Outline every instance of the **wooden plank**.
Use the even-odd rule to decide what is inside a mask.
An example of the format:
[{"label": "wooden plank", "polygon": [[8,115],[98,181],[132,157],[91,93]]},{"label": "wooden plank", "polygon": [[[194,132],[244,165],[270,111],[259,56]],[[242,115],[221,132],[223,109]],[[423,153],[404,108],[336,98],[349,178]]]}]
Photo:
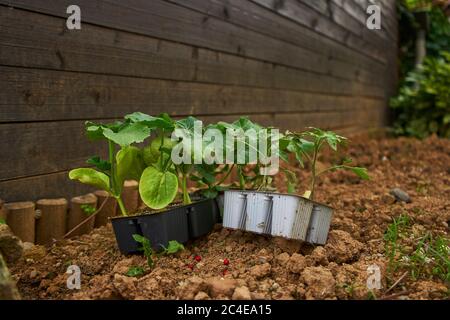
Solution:
[{"label": "wooden plank", "polygon": [[19,201],[26,201],[31,200],[35,201],[44,198],[59,197],[69,199],[74,196],[85,194],[96,190],[93,188],[71,180],[68,177],[68,171],[60,172],[41,175],[5,181],[0,181],[0,188],[2,197],[8,198],[8,202]]},{"label": "wooden plank", "polygon": [[[357,51],[351,49],[322,36],[307,28],[291,21],[279,15],[275,12],[249,1],[235,0],[211,0],[207,2],[203,0],[167,0],[169,1],[184,6],[237,25],[243,28],[249,29],[266,35],[274,38],[289,42],[298,46],[306,48],[319,54],[323,54],[348,63],[348,67],[352,68],[356,65],[373,70],[384,68],[384,64],[378,63]],[[326,2],[320,1],[310,2],[322,6]]]},{"label": "wooden plank", "polygon": [[[127,1],[126,3],[115,0],[110,2],[81,0],[79,6],[83,8],[83,21],[97,24],[116,29],[125,30],[161,38],[226,52],[316,72],[328,72],[330,68],[327,64],[327,57],[276,39],[270,38],[259,33],[244,29],[201,13],[159,0],[148,1],[138,0]],[[62,0],[55,5],[43,0],[15,0],[12,6],[48,13],[66,18],[65,9],[71,2],[67,0]],[[366,50],[370,56],[376,49],[365,43],[358,43],[359,50]],[[11,1],[0,0],[4,4],[11,4]],[[311,18],[315,19],[317,15],[313,14]],[[382,60],[383,55],[379,55]]]},{"label": "wooden plank", "polygon": [[[1,166],[0,171],[0,181],[61,171],[80,166],[85,166],[86,159],[95,155],[106,156],[106,144],[99,142],[89,142],[84,135],[84,121],[58,121],[56,122],[41,122],[6,124],[0,125],[0,143],[4,146],[17,146],[13,148],[6,148],[2,150],[3,162],[14,164],[14,166]],[[367,105],[360,103],[351,109],[336,111],[306,112],[300,112],[281,113],[274,111],[270,113],[250,115],[252,119],[265,125],[273,125],[291,129],[295,128],[300,129],[307,126],[318,126],[326,128],[336,126],[349,126],[357,124],[366,125],[373,116],[373,112],[384,109],[384,103],[374,102]],[[232,121],[238,118],[239,114],[234,115],[209,116],[198,116],[207,122],[216,121]]]},{"label": "wooden plank", "polygon": [[[353,94],[370,92],[371,95],[380,96],[384,95],[382,88],[367,84],[379,82],[376,76],[361,68],[355,69],[353,82],[332,77],[279,66],[275,67],[271,64],[205,49],[199,49],[180,44],[90,25],[83,25],[84,33],[72,32],[64,32],[64,26],[59,18],[16,9],[12,10],[0,6],[0,60],[0,65],[6,65],[39,68],[132,76],[137,77],[194,81],[261,87],[319,92],[329,91],[334,94]],[[345,66],[338,61],[330,60],[330,64],[335,64],[335,70],[340,75]],[[33,27],[39,25],[39,30]]]},{"label": "wooden plank", "polygon": [[[155,37],[244,56],[321,73],[328,73],[327,58],[302,48],[247,30],[235,26],[231,24],[185,8],[160,0],[145,1],[141,0],[130,0],[126,2],[116,0],[106,1],[79,0],[77,4],[83,9],[83,21],[122,30],[134,32]],[[4,0],[0,0],[0,4],[11,5],[15,7],[28,9],[51,14],[62,17],[66,17],[66,8],[73,3],[69,0],[62,0],[57,3],[50,3],[44,0],[17,0],[13,2]]]},{"label": "wooden plank", "polygon": [[[117,76],[7,67],[0,67],[0,85],[3,89],[0,98],[0,122],[65,120],[84,119],[96,119],[122,117],[124,114],[138,110],[152,114],[167,112],[173,115],[200,114],[240,114],[244,109],[247,114],[270,112],[277,112],[335,110],[342,110],[354,105],[355,95],[336,95],[271,89],[173,81],[135,78]],[[335,82],[323,83],[325,91],[330,91]],[[366,92],[369,100],[378,100],[381,98],[370,97],[370,92]]]},{"label": "wooden plank", "polygon": [[324,36],[326,36],[336,41],[361,52],[381,62],[386,63],[385,52],[371,43],[368,43],[332,21],[326,16],[321,16],[313,9],[295,0],[285,0],[281,1],[265,0],[250,0],[271,10],[274,10],[285,17],[309,28]]}]

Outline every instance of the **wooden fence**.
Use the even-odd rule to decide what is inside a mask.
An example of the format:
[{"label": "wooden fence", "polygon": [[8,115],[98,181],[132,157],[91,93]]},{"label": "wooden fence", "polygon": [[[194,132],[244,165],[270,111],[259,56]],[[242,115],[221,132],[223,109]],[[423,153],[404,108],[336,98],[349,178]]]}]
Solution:
[{"label": "wooden fence", "polygon": [[[368,0],[79,0],[0,0],[0,121],[2,165],[0,169],[0,197],[9,202],[52,197],[69,197],[87,192],[86,186],[68,181],[67,170],[84,164],[88,157],[106,152],[104,148],[85,139],[83,129],[84,120],[111,120],[137,110],[151,114],[166,112],[174,116],[195,115],[207,121],[230,120],[247,114],[255,121],[279,126],[285,129],[300,129],[305,126],[318,126],[351,132],[385,124],[387,100],[395,88],[396,80],[397,30],[395,1],[379,1],[382,9],[382,30],[370,30],[366,28]],[[67,6],[77,4],[81,10],[81,30],[67,30]]]}]

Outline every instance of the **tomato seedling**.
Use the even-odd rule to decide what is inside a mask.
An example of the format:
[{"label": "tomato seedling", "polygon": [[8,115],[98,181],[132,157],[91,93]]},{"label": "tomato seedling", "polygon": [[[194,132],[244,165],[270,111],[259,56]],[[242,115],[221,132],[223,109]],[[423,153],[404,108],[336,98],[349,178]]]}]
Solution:
[{"label": "tomato seedling", "polygon": [[311,177],[309,189],[310,193],[309,198],[313,200],[315,195],[315,191],[317,179],[321,175],[327,172],[342,169],[351,171],[364,180],[370,179],[366,168],[350,166],[351,160],[349,159],[344,160],[342,164],[332,166],[317,172],[317,161],[324,146],[327,145],[335,152],[337,152],[338,146],[343,144],[347,139],[331,131],[326,131],[316,128],[310,128],[308,131],[300,133],[294,133],[288,132],[286,135],[286,143],[285,150],[294,154],[301,167],[303,168],[305,159],[310,162]]}]

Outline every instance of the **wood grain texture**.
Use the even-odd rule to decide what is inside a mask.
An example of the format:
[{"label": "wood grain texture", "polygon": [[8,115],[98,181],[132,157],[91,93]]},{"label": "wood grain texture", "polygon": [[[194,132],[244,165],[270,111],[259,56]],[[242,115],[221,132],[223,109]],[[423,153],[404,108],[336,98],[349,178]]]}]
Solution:
[{"label": "wood grain texture", "polygon": [[58,199],[41,199],[36,202],[36,209],[40,210],[40,216],[36,223],[36,243],[39,244],[46,245],[51,244],[53,240],[57,240],[62,239],[66,232],[66,222],[67,217],[68,203],[65,198],[60,198]]},{"label": "wood grain texture", "polygon": [[1,149],[5,163],[12,165],[0,167],[0,197],[8,202],[61,197],[69,198],[95,190],[68,179],[67,172],[72,168],[85,165],[86,159],[94,155],[104,156],[106,151],[104,144],[88,142],[84,135],[84,120],[111,121],[133,111],[140,111],[151,114],[166,112],[175,117],[194,115],[206,121],[232,121],[242,115],[248,115],[255,121],[285,129],[298,130],[308,126],[319,126],[347,133],[385,125],[387,101],[396,88],[396,51],[397,29],[395,6],[392,1],[382,0],[382,30],[375,32],[365,29],[366,10],[370,0],[128,0],[77,0],[82,12],[82,30],[70,31],[65,27],[66,9],[72,2],[68,0],[0,0],[0,144],[13,147]]},{"label": "wood grain texture", "polygon": [[[116,118],[137,110],[153,114],[164,112],[174,115],[198,114],[202,115],[215,114],[236,114],[246,110],[247,114],[275,112],[338,110],[352,106],[357,96],[350,93],[346,95],[334,95],[330,93],[318,93],[287,90],[200,83],[171,81],[118,76],[17,68],[0,66],[1,77],[0,82],[4,94],[0,96],[0,122],[88,119]],[[324,81],[317,79],[305,77],[302,80],[308,88],[308,82],[324,91],[344,87],[343,83],[336,80]],[[360,96],[365,95],[370,100],[380,100],[380,87],[371,91],[367,87],[367,91],[360,91]],[[358,84],[350,83],[347,89],[355,91],[361,88]]]}]

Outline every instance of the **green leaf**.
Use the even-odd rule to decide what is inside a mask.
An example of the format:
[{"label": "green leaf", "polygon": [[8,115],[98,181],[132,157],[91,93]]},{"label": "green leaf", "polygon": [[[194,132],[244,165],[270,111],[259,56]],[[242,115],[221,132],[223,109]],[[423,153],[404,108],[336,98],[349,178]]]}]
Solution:
[{"label": "green leaf", "polygon": [[294,154],[297,160],[302,168],[304,166],[304,162],[303,158],[314,150],[314,143],[304,139],[295,138],[291,140],[286,149],[290,152]]},{"label": "green leaf", "polygon": [[189,131],[192,135],[194,131],[194,125],[196,121],[200,121],[196,118],[191,116],[188,117],[181,120],[176,121],[176,127],[179,128]]},{"label": "green leaf", "polygon": [[96,210],[96,208],[92,205],[88,204],[84,204],[79,207],[82,209],[83,213],[87,215],[88,216],[92,215]]},{"label": "green leaf", "polygon": [[98,169],[102,171],[109,171],[111,168],[111,163],[108,161],[103,160],[98,156],[94,156],[87,160],[87,163],[91,165],[93,165]]},{"label": "green leaf", "polygon": [[169,131],[173,130],[174,126],[173,120],[165,113],[162,114],[156,117],[152,116],[140,112],[136,112],[125,116],[125,119],[129,120],[132,122],[140,122],[144,124],[151,129],[161,129]]},{"label": "green leaf", "polygon": [[131,123],[122,128],[117,132],[115,132],[109,128],[104,128],[103,131],[104,136],[108,139],[123,147],[128,146],[134,143],[138,143],[143,142],[146,138],[150,136],[150,130],[145,124],[141,123]]},{"label": "green leaf", "polygon": [[206,185],[211,185],[215,183],[215,171],[216,165],[211,165],[204,164],[200,165],[194,165],[195,169],[200,175],[204,183],[208,184]]},{"label": "green leaf", "polygon": [[127,146],[129,147],[124,147],[118,152],[116,156],[117,170],[117,175],[120,183],[122,184],[126,179],[131,179],[139,181],[142,173],[145,168],[145,164],[143,158],[142,151],[138,148],[134,146]]},{"label": "green leaf", "polygon": [[141,267],[135,266],[131,266],[126,273],[127,276],[130,277],[137,277],[142,276],[145,272],[143,268]]},{"label": "green leaf", "polygon": [[6,221],[2,218],[0,218],[0,224],[6,224]]},{"label": "green leaf", "polygon": [[165,250],[165,253],[168,254],[172,254],[176,253],[185,249],[183,245],[184,244],[182,244],[175,240],[171,240],[170,242],[169,240],[168,246]]},{"label": "green leaf", "polygon": [[106,174],[99,172],[94,169],[90,168],[80,168],[69,171],[69,178],[72,180],[78,180],[82,183],[94,186],[94,187],[110,192],[109,185],[109,178]]},{"label": "green leaf", "polygon": [[359,177],[364,180],[370,180],[370,176],[369,176],[366,168],[358,167],[343,167],[346,169],[351,171],[357,175]]},{"label": "green leaf", "polygon": [[162,209],[171,203],[174,199],[178,190],[178,179],[176,175],[170,172],[164,172],[160,171],[154,167],[150,166],[143,171],[139,185],[139,192],[144,203],[149,207],[153,209]]},{"label": "green leaf", "polygon": [[[156,163],[160,160],[160,157],[164,150],[160,150],[161,146],[161,140],[163,140],[162,143],[162,149],[168,150],[169,149],[171,150],[176,144],[176,142],[171,140],[170,138],[164,136],[162,137],[158,137],[152,140],[150,144],[146,146],[143,150],[143,159],[146,165],[149,166]],[[166,159],[167,157],[163,158]]]},{"label": "green leaf", "polygon": [[138,234],[133,234],[132,236],[135,241],[142,244],[145,242],[145,238],[142,236]]},{"label": "green leaf", "polygon": [[213,199],[217,197],[218,193],[218,191],[214,189],[205,189],[201,191],[202,195],[208,199]]}]

